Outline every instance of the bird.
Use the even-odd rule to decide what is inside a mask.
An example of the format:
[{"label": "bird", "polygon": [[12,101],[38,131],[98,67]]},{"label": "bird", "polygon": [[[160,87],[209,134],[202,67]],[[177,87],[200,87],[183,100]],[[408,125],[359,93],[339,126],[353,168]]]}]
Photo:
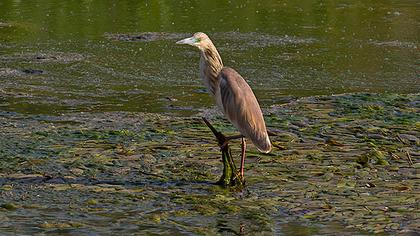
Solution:
[{"label": "bird", "polygon": [[220,54],[211,40],[204,32],[197,32],[191,37],[177,41],[176,44],[184,44],[193,46],[198,48],[200,52],[200,59],[199,66],[200,76],[210,95],[214,97],[216,105],[223,113],[228,120],[236,127],[240,134],[235,136],[227,137],[227,141],[237,138],[241,138],[241,158],[239,174],[244,179],[244,168],[246,153],[246,139],[250,139],[259,151],[263,153],[269,153],[272,147],[263,116],[262,111],[255,95],[251,88],[246,81],[238,72],[231,68],[224,66]]}]

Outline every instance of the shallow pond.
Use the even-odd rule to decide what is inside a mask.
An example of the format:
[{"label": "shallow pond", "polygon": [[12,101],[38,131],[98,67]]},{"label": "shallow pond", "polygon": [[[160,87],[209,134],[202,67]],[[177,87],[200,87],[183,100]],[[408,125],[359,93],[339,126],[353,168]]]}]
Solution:
[{"label": "shallow pond", "polygon": [[[360,94],[328,97],[312,97],[292,102],[288,105],[274,106],[266,111],[268,128],[280,134],[272,139],[276,147],[269,155],[262,155],[250,144],[246,166],[246,189],[239,192],[224,189],[214,184],[221,174],[220,151],[212,134],[198,117],[179,118],[155,114],[118,112],[96,113],[75,113],[55,116],[26,115],[4,112],[0,114],[1,133],[0,148],[0,232],[11,234],[55,233],[60,234],[106,234],[113,232],[145,234],[216,235],[274,235],[347,235],[376,233],[412,235],[419,230],[418,204],[420,200],[418,190],[420,148],[420,110],[420,95],[393,95],[385,96]],[[234,132],[231,126],[218,116],[207,112],[207,116],[217,128],[227,134]],[[238,141],[231,144],[235,159],[240,152]]]},{"label": "shallow pond", "polygon": [[[125,111],[162,112],[188,115],[195,113],[204,106],[212,106],[212,101],[204,91],[198,76],[198,52],[193,48],[174,44],[178,40],[199,30],[208,33],[218,48],[226,65],[237,69],[248,81],[265,107],[295,96],[326,95],[347,92],[387,92],[410,93],[420,91],[418,67],[419,17],[419,2],[410,0],[396,1],[337,1],[333,2],[305,1],[266,1],[262,3],[251,1],[92,1],[17,1],[5,0],[0,2],[0,85],[2,109],[28,113],[54,114],[71,111]],[[134,36],[142,32],[162,32],[167,34],[146,42],[113,36],[121,34]]]},{"label": "shallow pond", "polygon": [[[113,233],[148,235],[321,235],[414,234],[419,231],[419,196],[420,122],[418,52],[419,40],[418,1],[267,1],[260,3],[253,1],[22,1],[1,0],[0,5],[0,234],[108,235]],[[209,33],[220,52],[225,64],[238,70],[253,87],[263,107],[268,128],[280,134],[272,139],[276,147],[270,155],[259,154],[250,144],[246,168],[247,188],[240,193],[214,185],[221,173],[220,151],[211,134],[199,117],[205,116],[224,134],[234,134],[234,130],[213,108],[213,103],[198,79],[198,52],[189,47],[176,45],[176,41],[197,31]],[[239,151],[239,142],[231,145],[235,158]],[[331,94],[362,92],[335,96]]]}]

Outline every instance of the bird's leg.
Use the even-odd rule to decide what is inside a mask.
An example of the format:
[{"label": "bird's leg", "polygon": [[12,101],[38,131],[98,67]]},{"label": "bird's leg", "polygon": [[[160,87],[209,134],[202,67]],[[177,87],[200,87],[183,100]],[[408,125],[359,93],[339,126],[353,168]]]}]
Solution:
[{"label": "bird's leg", "polygon": [[229,142],[231,140],[236,139],[243,138],[245,137],[241,134],[237,135],[236,135],[225,137],[225,139],[222,145],[220,145],[221,149],[225,148],[225,147]]},{"label": "bird's leg", "polygon": [[242,137],[241,150],[242,150],[241,157],[240,171],[240,175],[243,180],[244,177],[244,163],[246,155],[246,141],[244,137]]},{"label": "bird's leg", "polygon": [[[230,140],[235,139],[241,138],[245,141],[243,135],[237,135],[226,137],[222,133],[217,131],[210,123],[207,119],[203,117],[203,120],[213,133],[216,138],[221,149],[222,155],[223,167],[223,174],[217,183],[217,184],[221,185],[225,187],[238,187],[242,188],[244,186],[243,175],[243,163],[241,166],[242,172],[237,172],[237,170],[230,151],[228,144]],[[243,153],[243,159],[245,156]]]}]

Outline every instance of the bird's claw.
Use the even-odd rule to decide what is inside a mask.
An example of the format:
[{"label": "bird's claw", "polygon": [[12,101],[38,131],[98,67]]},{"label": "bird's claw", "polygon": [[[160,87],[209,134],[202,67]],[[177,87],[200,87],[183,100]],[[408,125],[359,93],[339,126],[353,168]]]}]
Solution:
[{"label": "bird's claw", "polygon": [[238,180],[242,182],[243,182],[244,178],[241,172],[239,171],[237,171],[237,172],[233,178],[233,180],[239,179]]}]

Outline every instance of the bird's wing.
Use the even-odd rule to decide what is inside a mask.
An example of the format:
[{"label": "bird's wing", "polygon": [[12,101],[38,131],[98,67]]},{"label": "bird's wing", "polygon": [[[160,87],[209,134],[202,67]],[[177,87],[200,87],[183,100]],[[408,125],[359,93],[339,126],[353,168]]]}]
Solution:
[{"label": "bird's wing", "polygon": [[261,109],[255,96],[251,88],[250,87],[238,72],[231,68],[226,67],[221,70],[219,76],[220,96],[219,101],[221,104],[224,113],[227,117],[244,136],[250,139],[261,152],[269,152],[271,149],[271,144],[267,132]]}]

